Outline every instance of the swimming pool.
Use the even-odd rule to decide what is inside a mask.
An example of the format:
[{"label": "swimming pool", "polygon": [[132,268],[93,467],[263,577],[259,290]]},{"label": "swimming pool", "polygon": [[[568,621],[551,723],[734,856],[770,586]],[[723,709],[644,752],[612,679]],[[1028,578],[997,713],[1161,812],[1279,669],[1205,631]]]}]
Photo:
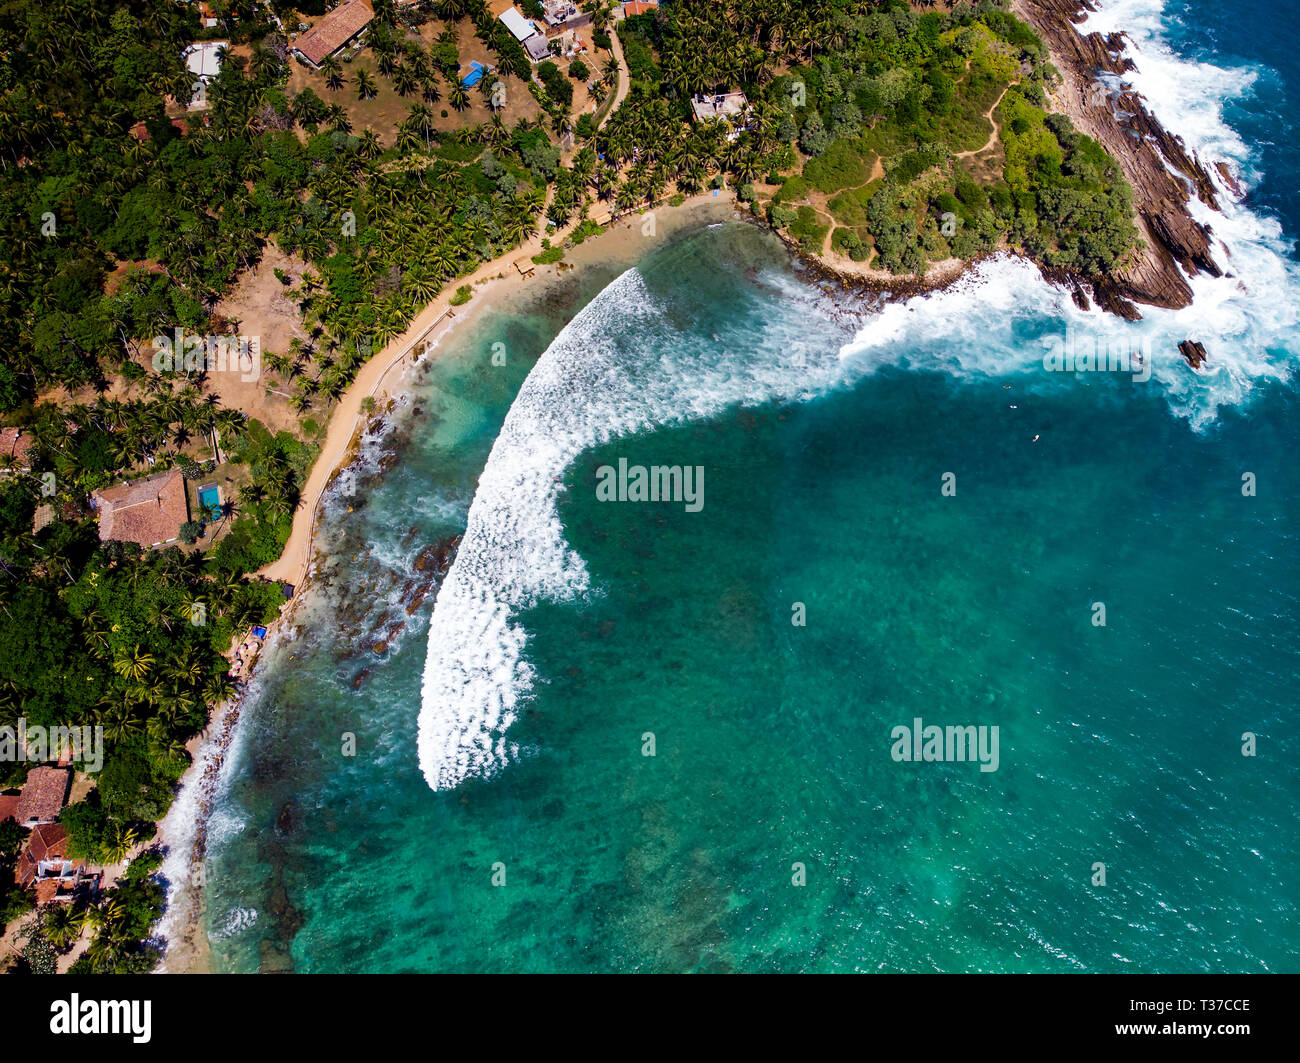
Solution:
[{"label": "swimming pool", "polygon": [[221,517],[221,505],[220,490],[217,484],[210,484],[199,487],[198,496],[201,520],[215,520]]}]

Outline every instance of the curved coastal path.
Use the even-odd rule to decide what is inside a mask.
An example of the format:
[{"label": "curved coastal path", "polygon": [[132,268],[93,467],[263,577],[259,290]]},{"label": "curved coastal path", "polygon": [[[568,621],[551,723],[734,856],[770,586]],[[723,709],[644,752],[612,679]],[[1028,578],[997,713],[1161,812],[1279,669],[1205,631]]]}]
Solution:
[{"label": "curved coastal path", "polygon": [[1006,93],[1011,86],[1007,85],[985,114],[985,118],[989,121],[992,127],[992,131],[987,142],[981,148],[956,153],[955,158],[967,158],[980,155],[993,149],[1001,137],[1001,128],[994,115],[995,111],[1005,97]]},{"label": "curved coastal path", "polygon": [[603,128],[613,113],[620,107],[630,91],[630,72],[626,62],[620,39],[612,23],[608,28],[612,53],[618,64],[619,80],[614,99],[611,105],[602,119],[598,128]]}]

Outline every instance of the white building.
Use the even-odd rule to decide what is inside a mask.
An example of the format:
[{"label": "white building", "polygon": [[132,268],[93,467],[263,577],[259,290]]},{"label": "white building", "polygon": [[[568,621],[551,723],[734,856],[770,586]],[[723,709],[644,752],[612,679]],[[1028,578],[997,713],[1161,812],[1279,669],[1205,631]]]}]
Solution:
[{"label": "white building", "polygon": [[184,56],[189,70],[196,80],[210,81],[218,75],[220,67],[220,50],[228,47],[229,41],[204,41],[190,45],[185,51]]},{"label": "white building", "polygon": [[537,32],[532,22],[526,19],[515,7],[510,6],[498,16],[499,19],[521,44]]}]

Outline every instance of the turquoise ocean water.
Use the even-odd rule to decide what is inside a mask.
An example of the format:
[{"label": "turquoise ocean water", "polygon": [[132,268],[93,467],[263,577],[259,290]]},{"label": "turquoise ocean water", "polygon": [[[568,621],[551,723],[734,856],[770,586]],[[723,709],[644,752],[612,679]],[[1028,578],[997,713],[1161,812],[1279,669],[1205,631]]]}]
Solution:
[{"label": "turquoise ocean water", "polygon": [[[1276,174],[1255,135],[1261,84],[1275,101],[1300,70],[1219,36],[1234,30],[1136,2],[1102,12],[1135,28],[1147,98],[1193,146],[1234,163],[1252,188],[1215,226],[1232,251],[1233,278],[1198,282],[1197,308],[1129,324],[1079,312],[1019,262],[993,262],[955,290],[862,316],[794,271],[773,238],[737,222],[662,240],[632,272],[592,271],[516,312],[488,311],[463,324],[407,391],[402,416],[368,442],[354,496],[330,498],[321,523],[332,561],[293,638],[273,647],[245,713],[211,829],[205,920],[218,971],[1274,971],[1300,968],[1295,690],[1300,639],[1295,301],[1289,156]],[[896,763],[890,730],[917,719],[999,727],[998,771],[967,763]],[[703,468],[703,505],[598,501],[598,468],[619,463]],[[1053,337],[1145,352],[1152,374],[1046,372],[1041,358]],[[434,546],[463,534],[451,572],[412,609]],[[1207,343],[1213,368],[1195,377],[1173,349],[1187,335]],[[1215,62],[1220,91],[1194,96],[1173,89]],[[1257,735],[1257,756],[1242,756],[1242,733]]]}]

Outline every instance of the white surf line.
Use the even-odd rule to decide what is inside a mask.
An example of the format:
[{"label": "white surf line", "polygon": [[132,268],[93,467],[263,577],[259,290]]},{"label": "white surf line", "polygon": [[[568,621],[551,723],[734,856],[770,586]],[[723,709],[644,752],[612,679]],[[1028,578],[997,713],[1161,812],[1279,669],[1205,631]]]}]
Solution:
[{"label": "white surf line", "polygon": [[841,378],[842,366],[830,344],[796,361],[790,351],[809,338],[809,316],[795,299],[817,307],[822,297],[797,284],[789,288],[792,313],[743,325],[761,330],[732,338],[743,355],[731,355],[722,340],[673,330],[670,307],[660,306],[637,270],[629,270],[612,283],[562,330],[530,372],[506,417],[481,476],[458,553],[439,590],[430,623],[418,734],[419,763],[432,789],[448,789],[473,776],[489,777],[523,752],[506,737],[533,685],[534,671],[524,654],[528,634],[515,617],[538,601],[569,601],[592,590],[586,565],[568,544],[557,507],[562,475],[577,456],[594,446],[664,425],[706,419],[725,408],[781,400],[797,401],[823,392]]}]

